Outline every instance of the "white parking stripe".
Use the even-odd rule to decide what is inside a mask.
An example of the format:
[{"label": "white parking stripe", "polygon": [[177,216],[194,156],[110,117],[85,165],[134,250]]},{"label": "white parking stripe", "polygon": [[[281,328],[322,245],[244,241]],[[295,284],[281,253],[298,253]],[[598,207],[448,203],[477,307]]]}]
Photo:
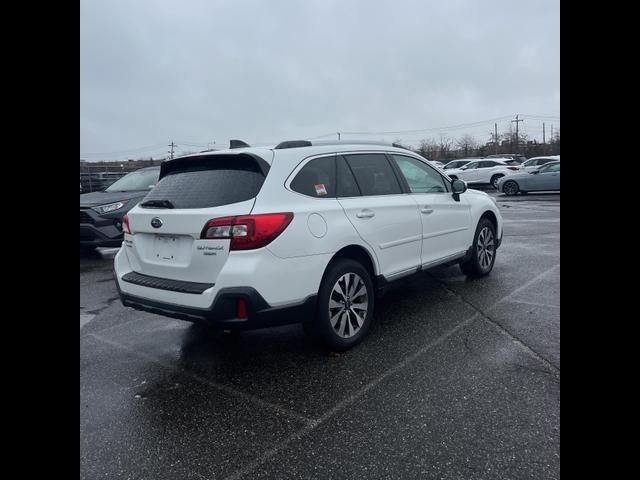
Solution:
[{"label": "white parking stripe", "polygon": [[90,314],[80,314],[80,329],[85,325],[95,318],[96,315]]}]

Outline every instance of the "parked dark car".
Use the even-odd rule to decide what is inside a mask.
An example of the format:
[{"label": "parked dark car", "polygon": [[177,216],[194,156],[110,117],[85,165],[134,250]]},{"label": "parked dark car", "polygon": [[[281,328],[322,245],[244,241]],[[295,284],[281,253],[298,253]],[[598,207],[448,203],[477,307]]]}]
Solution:
[{"label": "parked dark car", "polygon": [[97,247],[119,247],[123,241],[122,220],[126,213],[147,195],[151,188],[157,183],[160,170],[159,166],[139,169],[124,176],[116,181],[103,191],[80,194],[80,249],[93,249]]},{"label": "parked dark car", "polygon": [[128,172],[121,171],[123,172],[84,172],[80,173],[81,190],[86,193],[91,192],[102,191],[119,179],[126,175]]}]

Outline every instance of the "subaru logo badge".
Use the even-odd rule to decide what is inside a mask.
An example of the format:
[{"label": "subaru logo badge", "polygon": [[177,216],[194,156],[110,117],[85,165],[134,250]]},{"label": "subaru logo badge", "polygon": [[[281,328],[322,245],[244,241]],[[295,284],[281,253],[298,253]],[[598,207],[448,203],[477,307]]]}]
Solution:
[{"label": "subaru logo badge", "polygon": [[160,228],[163,224],[160,218],[156,217],[151,220],[151,226],[155,228]]}]

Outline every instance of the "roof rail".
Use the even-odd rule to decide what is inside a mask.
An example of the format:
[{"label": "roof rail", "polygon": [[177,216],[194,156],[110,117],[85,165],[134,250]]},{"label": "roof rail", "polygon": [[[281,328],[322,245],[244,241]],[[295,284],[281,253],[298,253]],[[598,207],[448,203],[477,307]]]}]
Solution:
[{"label": "roof rail", "polygon": [[290,141],[284,141],[278,144],[274,149],[282,149],[315,146],[349,145],[360,144],[369,145],[390,146],[407,150],[412,150],[408,147],[395,142],[374,141],[368,140],[324,140],[311,142],[307,140],[292,140]]},{"label": "roof rail", "polygon": [[229,148],[231,149],[249,147],[251,146],[245,142],[241,140],[233,139],[231,139]]},{"label": "roof rail", "polygon": [[304,140],[294,140],[290,141],[284,141],[276,145],[274,149],[286,149],[291,148],[308,147],[313,145],[310,141]]}]

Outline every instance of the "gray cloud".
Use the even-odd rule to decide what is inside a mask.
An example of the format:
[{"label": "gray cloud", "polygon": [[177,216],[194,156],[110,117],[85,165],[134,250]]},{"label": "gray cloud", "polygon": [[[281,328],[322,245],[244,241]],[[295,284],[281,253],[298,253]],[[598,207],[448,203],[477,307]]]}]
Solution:
[{"label": "gray cloud", "polygon": [[[91,159],[162,154],[171,140],[205,146],[208,142],[226,143],[229,138],[241,138],[251,143],[269,143],[287,139],[311,137],[338,131],[375,131],[408,130],[459,124],[520,113],[559,116],[559,1],[551,0],[531,2],[459,0],[323,1],[125,0],[81,0],[81,156]],[[468,129],[482,139],[490,128],[489,124]],[[540,125],[530,120],[521,126],[536,135]],[[408,144],[431,134],[406,134]],[[95,152],[122,152],[99,155]]]}]

